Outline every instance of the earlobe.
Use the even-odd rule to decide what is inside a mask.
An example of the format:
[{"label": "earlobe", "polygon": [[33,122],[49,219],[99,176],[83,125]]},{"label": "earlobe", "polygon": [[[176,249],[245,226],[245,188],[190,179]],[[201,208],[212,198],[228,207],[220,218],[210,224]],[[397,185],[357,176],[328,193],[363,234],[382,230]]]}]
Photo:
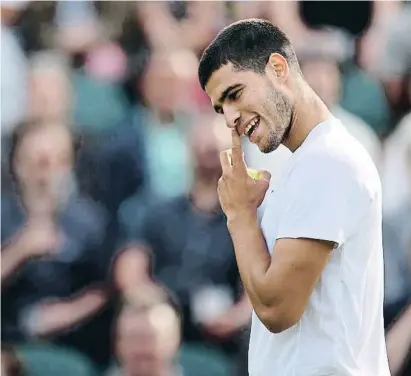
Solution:
[{"label": "earlobe", "polygon": [[278,78],[285,77],[283,78],[287,77],[288,73],[288,65],[286,60],[281,54],[277,53],[272,53],[269,58],[268,65],[270,69],[272,72],[272,74]]}]

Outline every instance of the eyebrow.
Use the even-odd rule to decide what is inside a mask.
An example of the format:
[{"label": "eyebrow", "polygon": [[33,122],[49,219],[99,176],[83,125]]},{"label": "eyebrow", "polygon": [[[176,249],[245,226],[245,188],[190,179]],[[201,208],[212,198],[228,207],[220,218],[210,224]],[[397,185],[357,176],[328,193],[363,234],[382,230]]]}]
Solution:
[{"label": "eyebrow", "polygon": [[[241,84],[233,84],[224,90],[222,94],[220,96],[218,103],[224,103],[225,100],[230,93],[232,91],[241,87],[243,85]],[[214,105],[214,109],[217,113],[221,106],[219,105]]]}]

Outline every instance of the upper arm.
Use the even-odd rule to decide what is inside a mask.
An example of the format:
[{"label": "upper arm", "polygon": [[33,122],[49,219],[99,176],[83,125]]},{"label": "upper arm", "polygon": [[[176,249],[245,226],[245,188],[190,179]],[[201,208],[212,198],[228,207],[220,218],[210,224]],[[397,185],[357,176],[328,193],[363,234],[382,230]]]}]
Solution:
[{"label": "upper arm", "polygon": [[325,160],[319,160],[315,159],[299,167],[301,171],[295,171],[295,175],[290,177],[286,192],[286,197],[282,198],[284,204],[278,218],[271,230],[267,227],[266,232],[272,238],[266,238],[267,242],[273,251],[265,282],[267,287],[278,286],[278,291],[272,291],[271,298],[278,300],[267,302],[266,307],[275,307],[267,310],[267,317],[272,315],[290,320],[288,327],[294,324],[299,320],[316,285],[333,252],[338,246],[342,246],[352,234],[370,204],[371,197],[358,179],[356,172],[338,161]]},{"label": "upper arm", "polygon": [[[276,313],[276,316],[287,317],[289,321],[287,327],[291,326],[299,320],[303,313],[308,300],[324,269],[331,255],[334,244],[331,242],[305,238],[295,239],[284,238],[277,241],[272,254],[271,263],[267,273],[267,285],[281,286],[281,291],[276,294],[279,302],[271,302],[272,306],[281,311]],[[272,283],[274,278],[277,283]]]},{"label": "upper arm", "polygon": [[[378,188],[374,181],[373,172],[367,167],[359,170],[350,162],[335,158],[327,158],[327,156],[316,155],[310,158],[291,175],[287,185],[287,195],[284,199],[285,203],[274,234],[277,241],[284,238],[299,239],[310,239],[335,243],[335,247],[342,246],[353,233],[366,212],[371,206],[372,200],[376,197]],[[364,164],[364,160],[357,162]]]}]

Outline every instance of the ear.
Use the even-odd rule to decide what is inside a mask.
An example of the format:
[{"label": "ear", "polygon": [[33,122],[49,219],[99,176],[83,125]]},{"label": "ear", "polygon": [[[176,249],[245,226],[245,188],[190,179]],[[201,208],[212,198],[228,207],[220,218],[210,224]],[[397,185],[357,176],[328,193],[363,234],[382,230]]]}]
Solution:
[{"label": "ear", "polygon": [[269,58],[266,69],[267,75],[272,79],[273,79],[277,81],[283,82],[288,78],[289,72],[289,67],[285,57],[278,53],[272,53]]}]

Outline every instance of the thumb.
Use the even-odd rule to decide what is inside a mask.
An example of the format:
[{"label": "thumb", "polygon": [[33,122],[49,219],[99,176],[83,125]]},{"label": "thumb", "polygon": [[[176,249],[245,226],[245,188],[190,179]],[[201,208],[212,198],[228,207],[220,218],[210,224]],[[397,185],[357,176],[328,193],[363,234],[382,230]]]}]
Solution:
[{"label": "thumb", "polygon": [[269,172],[265,170],[259,170],[258,173],[259,171],[260,179],[258,180],[265,180],[266,182],[270,182],[271,176],[270,172]]}]

